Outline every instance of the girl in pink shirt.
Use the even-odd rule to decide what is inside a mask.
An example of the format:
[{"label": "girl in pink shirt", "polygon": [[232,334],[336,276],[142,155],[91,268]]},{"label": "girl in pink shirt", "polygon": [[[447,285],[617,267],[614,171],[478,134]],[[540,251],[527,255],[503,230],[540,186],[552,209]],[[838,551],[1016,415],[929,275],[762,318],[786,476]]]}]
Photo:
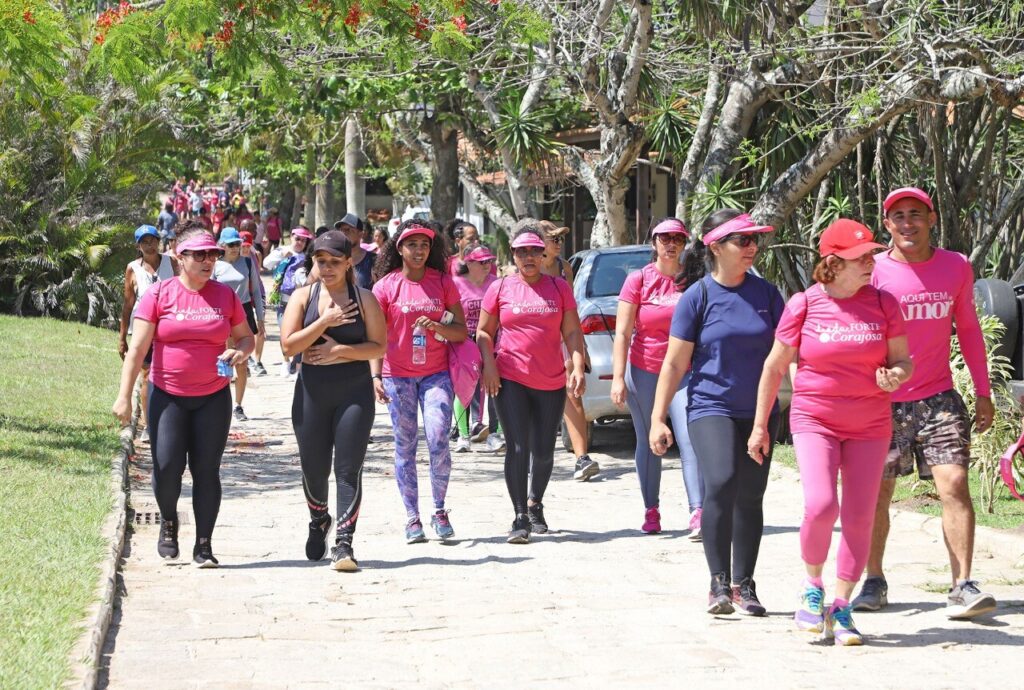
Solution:
[{"label": "girl in pink shirt", "polygon": [[[130,420],[132,388],[147,351],[153,345],[148,414],[153,469],[152,486],[162,515],[158,552],[164,559],[176,559],[179,555],[177,509],[182,476],[187,464],[192,474],[196,537],[192,560],[199,568],[217,567],[210,542],[221,500],[219,470],[231,419],[230,370],[222,375],[219,364],[242,365],[254,348],[254,339],[239,298],[232,289],[211,279],[215,263],[223,251],[197,221],[189,221],[179,236],[177,251],[181,275],[160,282],[141,297],[135,316],[132,341],[123,365],[119,393],[112,412],[125,424]],[[223,348],[229,336],[235,342],[234,348]]]},{"label": "girl in pink shirt", "polygon": [[563,339],[571,352],[572,370],[568,378],[569,394],[581,396],[585,388],[583,339],[575,301],[566,280],[540,273],[545,241],[536,227],[528,226],[519,230],[511,244],[518,273],[495,281],[484,296],[477,333],[483,364],[482,378],[485,390],[494,398],[506,439],[505,480],[516,515],[508,539],[509,543],[527,543],[531,532],[545,533],[548,529],[543,512],[543,496],[552,472],[556,430],[564,410],[567,382],[562,352]]},{"label": "girl in pink shirt", "polygon": [[439,538],[445,540],[455,535],[444,506],[451,467],[451,458],[448,435],[452,417],[453,388],[447,364],[447,341],[463,342],[467,335],[460,297],[451,276],[447,274],[444,242],[435,232],[416,221],[407,221],[398,228],[397,238],[386,243],[375,265],[373,292],[382,308],[387,326],[387,343],[384,358],[370,362],[376,400],[388,405],[394,429],[396,481],[407,512],[406,539],[409,544],[426,541],[419,514],[416,457],[418,429],[418,409],[423,409],[423,426],[430,457],[430,478],[435,510],[430,522]]},{"label": "girl in pink shirt", "polygon": [[[627,276],[620,293],[616,319],[616,333],[613,348],[613,376],[611,399],[619,408],[628,403],[636,433],[635,461],[645,507],[645,518],[641,530],[649,534],[658,534],[661,530],[659,505],[660,501],[661,457],[651,452],[649,441],[650,423],[658,377],[667,350],[670,326],[675,306],[688,282],[683,275],[676,280],[682,269],[683,249],[689,234],[682,222],[675,218],[665,218],[652,229],[652,263]],[[699,541],[702,498],[702,480],[696,457],[687,432],[687,393],[688,377],[683,377],[668,409],[680,451],[683,475],[689,506],[690,540]]]},{"label": "girl in pink shirt", "polygon": [[[833,636],[837,645],[860,645],[864,640],[854,625],[849,600],[867,560],[875,506],[892,431],[889,396],[911,377],[912,369],[902,315],[894,297],[869,285],[874,264],[873,254],[885,246],[873,242],[871,230],[853,220],[839,219],[826,229],[819,240],[822,258],[814,270],[815,285],[792,297],[777,328],[775,344],[765,363],[759,387],[755,423],[747,446],[752,458],[759,460],[768,448],[768,417],[782,378],[794,356],[799,355],[791,406],[791,429],[804,492],[805,512],[800,532],[802,557],[806,568],[801,604],[794,617],[798,629]],[[837,583],[832,606],[825,612],[822,573],[836,519],[841,517],[842,538],[837,557]],[[842,502],[838,499],[837,478],[842,473]]]}]

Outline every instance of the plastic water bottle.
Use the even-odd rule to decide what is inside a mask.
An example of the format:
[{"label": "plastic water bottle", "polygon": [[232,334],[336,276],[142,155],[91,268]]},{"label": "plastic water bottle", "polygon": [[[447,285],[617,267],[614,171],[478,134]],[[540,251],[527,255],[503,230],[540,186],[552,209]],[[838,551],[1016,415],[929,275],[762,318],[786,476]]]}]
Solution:
[{"label": "plastic water bottle", "polygon": [[427,360],[427,342],[426,329],[417,324],[413,329],[412,344],[413,353],[412,354],[412,360],[413,364],[425,364]]}]

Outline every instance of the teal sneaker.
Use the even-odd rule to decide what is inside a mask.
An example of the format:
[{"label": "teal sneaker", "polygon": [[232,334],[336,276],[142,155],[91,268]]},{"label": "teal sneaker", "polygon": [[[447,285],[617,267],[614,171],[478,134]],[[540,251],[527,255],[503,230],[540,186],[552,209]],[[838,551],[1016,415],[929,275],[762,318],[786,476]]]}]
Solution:
[{"label": "teal sneaker", "polygon": [[797,629],[803,632],[820,633],[824,631],[824,613],[823,608],[824,590],[805,582],[805,588],[801,596],[801,603],[794,615],[794,619]]},{"label": "teal sneaker", "polygon": [[855,626],[852,615],[852,607],[848,605],[841,608],[832,607],[825,616],[825,639],[833,638],[835,646],[858,646],[863,644],[863,637]]},{"label": "teal sneaker", "polygon": [[405,535],[407,544],[423,543],[427,540],[424,532],[422,523],[418,517],[416,517],[409,520],[405,529]]}]

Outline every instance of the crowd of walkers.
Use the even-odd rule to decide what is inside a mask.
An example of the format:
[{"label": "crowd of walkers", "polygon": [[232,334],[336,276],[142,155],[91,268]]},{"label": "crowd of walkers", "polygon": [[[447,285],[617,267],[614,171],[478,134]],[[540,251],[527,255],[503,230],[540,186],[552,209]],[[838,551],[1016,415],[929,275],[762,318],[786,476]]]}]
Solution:
[{"label": "crowd of walkers", "polygon": [[[291,229],[291,244],[257,242],[251,226],[208,228],[197,212],[177,231],[172,254],[160,254],[161,227],[142,226],[134,233],[140,256],[126,268],[120,351],[125,360],[115,414],[126,422],[137,375],[146,370],[142,417],[153,455],[152,485],[163,517],[158,549],[163,558],[178,558],[177,501],[186,464],[192,473],[196,534],[194,561],[203,568],[217,565],[210,543],[220,501],[219,467],[232,414],[244,422],[243,404],[248,373],[266,374],[261,358],[266,306],[276,307],[284,375],[295,379],[292,417],[309,517],[306,557],[344,572],[358,569],[353,544],[362,498],[362,472],[377,402],[387,406],[394,434],[395,479],[406,514],[404,537],[409,544],[427,541],[419,500],[418,435],[423,428],[429,460],[429,525],[439,540],[456,535],[446,503],[454,453],[467,452],[475,441],[504,454],[504,477],[513,512],[507,542],[520,545],[549,530],[543,499],[553,471],[556,434],[563,417],[575,452],[574,478],[585,481],[601,471],[587,454],[582,398],[588,362],[568,265],[560,251],[567,229],[529,218],[518,222],[508,245],[514,265],[497,271],[497,258],[470,223],[409,220],[378,238],[352,213],[330,227]],[[778,392],[785,376],[793,376],[789,422],[804,495],[796,627],[850,646],[863,643],[852,612],[883,609],[889,599],[882,564],[895,477],[914,472],[937,483],[951,570],[947,615],[964,619],[992,611],[996,603],[971,577],[974,517],[967,481],[972,425],[979,433],[993,424],[993,409],[983,339],[974,307],[971,266],[963,256],[931,244],[936,215],[929,195],[915,187],[891,192],[883,204],[888,246],[857,220],[838,219],[822,232],[811,287],[788,298],[752,270],[765,236],[774,230],[737,209],[719,209],[706,217],[695,235],[675,217],[656,222],[650,232],[651,262],[627,277],[620,292],[613,351],[612,402],[630,410],[637,437],[635,460],[643,507],[642,533],[661,532],[660,489],[663,454],[678,445],[687,499],[689,538],[702,543],[710,577],[707,613],[765,616],[754,578],[764,523],[762,508],[780,419]],[[948,353],[955,332],[978,398],[973,420],[953,386]],[[822,576],[837,518],[841,535],[830,602]],[[269,294],[263,294],[260,266],[274,276]],[[336,486],[335,514],[330,513],[329,483],[332,467]],[[857,598],[853,592],[866,568],[868,576]]]}]

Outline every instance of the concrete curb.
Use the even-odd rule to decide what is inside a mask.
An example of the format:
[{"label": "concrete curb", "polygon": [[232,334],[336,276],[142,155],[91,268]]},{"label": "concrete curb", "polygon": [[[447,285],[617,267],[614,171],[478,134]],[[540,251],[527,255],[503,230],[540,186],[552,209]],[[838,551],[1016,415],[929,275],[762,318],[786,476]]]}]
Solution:
[{"label": "concrete curb", "polygon": [[114,605],[117,595],[117,573],[125,542],[127,526],[128,488],[128,471],[129,459],[134,453],[134,440],[138,419],[137,414],[129,426],[122,430],[119,436],[122,448],[112,460],[110,487],[114,501],[113,507],[102,528],[101,535],[106,545],[96,590],[100,596],[86,611],[84,630],[69,655],[72,672],[64,687],[84,690],[93,690],[97,685],[99,667],[106,636],[112,617]]}]

